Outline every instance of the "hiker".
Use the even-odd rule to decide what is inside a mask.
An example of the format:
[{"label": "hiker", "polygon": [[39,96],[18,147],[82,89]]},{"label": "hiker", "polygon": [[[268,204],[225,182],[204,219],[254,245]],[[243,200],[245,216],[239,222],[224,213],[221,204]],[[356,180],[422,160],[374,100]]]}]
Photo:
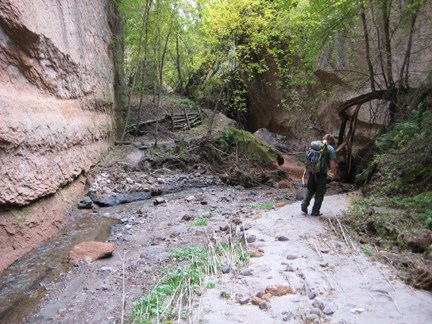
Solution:
[{"label": "hiker", "polygon": [[335,139],[331,134],[326,134],[323,138],[324,148],[322,156],[323,160],[319,162],[318,171],[314,172],[311,171],[305,166],[305,172],[303,176],[303,185],[304,183],[304,177],[308,172],[307,191],[306,195],[301,204],[301,209],[303,213],[308,214],[308,207],[313,196],[315,196],[311,214],[313,216],[320,216],[320,210],[326,190],[326,185],[329,178],[330,182],[335,176],[337,171],[337,167],[335,147]]}]

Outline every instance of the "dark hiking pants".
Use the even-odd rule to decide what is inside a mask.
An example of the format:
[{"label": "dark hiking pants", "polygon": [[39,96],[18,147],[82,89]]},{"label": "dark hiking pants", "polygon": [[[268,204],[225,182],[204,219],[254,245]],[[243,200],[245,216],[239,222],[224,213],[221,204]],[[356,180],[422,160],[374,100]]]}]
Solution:
[{"label": "dark hiking pants", "polygon": [[309,173],[309,176],[307,184],[307,192],[305,197],[302,202],[302,205],[309,206],[310,202],[315,194],[314,204],[312,210],[312,214],[319,214],[326,190],[327,178],[327,174],[315,174]]}]

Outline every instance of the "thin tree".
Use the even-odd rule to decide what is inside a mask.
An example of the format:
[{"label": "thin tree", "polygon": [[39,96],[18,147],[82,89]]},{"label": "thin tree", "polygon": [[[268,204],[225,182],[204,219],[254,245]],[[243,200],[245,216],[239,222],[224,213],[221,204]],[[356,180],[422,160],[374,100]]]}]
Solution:
[{"label": "thin tree", "polygon": [[152,0],[146,0],[145,19],[145,32],[144,49],[144,53],[143,58],[141,63],[142,67],[141,89],[140,96],[140,100],[137,117],[136,126],[136,134],[138,134],[139,130],[140,121],[141,117],[142,107],[143,98],[145,90],[145,79],[147,63],[147,51],[148,47],[149,29],[149,20],[150,12],[152,4]]},{"label": "thin tree", "polygon": [[[165,37],[165,42],[163,48],[161,48],[161,36],[160,28],[159,19],[157,19],[156,28],[156,33],[158,37],[156,43],[159,45],[154,47],[155,59],[158,53],[159,62],[155,62],[155,72],[159,71],[155,78],[157,85],[156,108],[156,117],[155,138],[154,147],[157,147],[158,143],[159,122],[160,104],[160,98],[162,90],[163,84],[163,73],[165,58],[167,52],[168,44],[172,30],[173,22],[174,20],[175,10],[173,10],[170,18],[169,23],[167,34]],[[157,0],[157,15],[159,15],[160,7],[160,0]]]},{"label": "thin tree", "polygon": [[375,86],[374,71],[371,59],[370,46],[369,35],[366,17],[365,11],[364,2],[363,0],[360,0],[361,12],[360,14],[362,22],[364,35],[365,48],[366,52],[366,58],[368,66],[370,83],[371,89],[373,91],[375,91]]},{"label": "thin tree", "polygon": [[122,133],[121,139],[122,143],[124,141],[126,136],[130,113],[131,105],[131,100],[133,91],[135,87],[135,84],[139,69],[140,65],[140,60],[142,49],[142,42],[144,33],[146,16],[145,11],[142,16],[142,25],[140,31],[140,36],[138,49],[138,53],[136,61],[135,68],[133,75],[133,80],[131,86],[129,90],[128,97],[127,109],[124,123],[124,127]]}]

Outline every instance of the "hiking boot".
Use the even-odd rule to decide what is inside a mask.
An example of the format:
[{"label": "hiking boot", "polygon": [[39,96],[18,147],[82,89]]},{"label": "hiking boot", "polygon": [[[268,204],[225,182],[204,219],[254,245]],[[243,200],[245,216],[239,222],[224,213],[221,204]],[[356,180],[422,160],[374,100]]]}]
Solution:
[{"label": "hiking boot", "polygon": [[322,214],[322,213],[314,211],[312,211],[311,216],[321,216]]},{"label": "hiking boot", "polygon": [[302,212],[306,214],[308,214],[307,206],[303,204],[302,203],[301,208]]}]

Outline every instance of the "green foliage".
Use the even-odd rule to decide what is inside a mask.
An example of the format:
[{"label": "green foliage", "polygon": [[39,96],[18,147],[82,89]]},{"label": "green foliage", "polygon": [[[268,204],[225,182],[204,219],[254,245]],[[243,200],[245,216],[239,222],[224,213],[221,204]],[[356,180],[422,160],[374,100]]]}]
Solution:
[{"label": "green foliage", "polygon": [[369,256],[372,256],[372,248],[370,246],[366,245],[362,247],[362,249],[363,253]]},{"label": "green foliage", "polygon": [[[201,65],[199,54],[202,50],[202,43],[199,39],[199,30],[197,25],[198,13],[196,3],[186,0],[118,0],[116,2],[122,21],[125,45],[125,65],[126,75],[132,76],[138,63],[142,69],[142,62],[137,62],[145,60],[145,79],[147,87],[153,87],[156,76],[160,71],[162,56],[162,49],[165,43],[167,44],[166,56],[163,65],[163,81],[174,88],[182,89],[188,81],[189,76]],[[141,83],[141,77],[136,81]]]},{"label": "green foliage", "polygon": [[158,318],[168,320],[172,318],[173,314],[173,307],[165,303],[166,299],[173,294],[181,294],[196,290],[201,283],[202,278],[205,274],[206,265],[208,257],[208,253],[205,248],[197,247],[187,247],[189,248],[174,250],[170,255],[169,259],[179,261],[188,261],[174,268],[164,268],[161,273],[162,279],[160,283],[151,290],[151,292],[134,303],[134,307],[131,316],[131,321],[142,323],[150,322],[152,318],[157,316]]},{"label": "green foliage", "polygon": [[190,226],[207,226],[208,220],[207,218],[199,218],[191,222]]},{"label": "green foliage", "polygon": [[228,152],[230,149],[234,141],[235,132],[235,128],[229,127],[225,127],[223,131],[222,135],[217,142],[217,147],[225,152]]},{"label": "green foliage", "polygon": [[189,247],[173,250],[170,254],[168,259],[171,261],[171,265],[162,269],[160,275],[160,279],[156,285],[144,296],[135,302],[130,317],[130,321],[134,323],[153,323],[156,319],[160,322],[165,322],[177,318],[187,319],[192,310],[187,308],[193,295],[199,288],[204,286],[210,289],[215,287],[214,283],[210,281],[204,284],[206,277],[218,275],[220,270],[221,264],[229,264],[233,266],[240,266],[249,259],[247,251],[243,248],[243,244],[238,238],[232,238],[229,243],[222,244],[218,243],[209,245],[205,247]]},{"label": "green foliage", "polygon": [[420,107],[412,110],[407,118],[395,124],[389,132],[377,139],[376,144],[378,152],[369,166],[363,173],[358,176],[358,179],[365,184],[378,169],[384,180],[375,192],[384,195],[404,195],[432,190],[432,131],[430,127],[432,123],[432,111]]},{"label": "green foliage", "polygon": [[406,211],[411,214],[414,214],[416,218],[423,222],[425,227],[432,229],[431,225],[432,213],[432,191],[427,191],[413,196],[405,197],[396,196],[387,198],[386,200],[389,206],[402,210]]},{"label": "green foliage", "polygon": [[404,236],[400,235],[406,231],[411,224],[412,220],[401,213],[397,214],[390,210],[374,211],[371,216],[370,211],[372,207],[381,204],[379,201],[369,200],[361,200],[354,203],[348,212],[346,218],[342,221],[349,225],[358,235],[368,237],[373,242],[381,242],[378,244],[384,244],[389,248],[393,246],[404,247],[405,243],[400,239]]},{"label": "green foliage", "polygon": [[418,142],[428,139],[431,133],[427,123],[432,121],[432,112],[424,112],[419,109],[415,109],[410,114],[407,120],[397,122],[392,129],[392,130],[381,137],[377,141],[377,145],[381,150],[389,149],[406,151]]},{"label": "green foliage", "polygon": [[378,153],[377,155],[375,155],[373,160],[368,164],[367,168],[360,173],[356,175],[356,181],[359,185],[363,186],[367,184],[372,177],[376,171],[379,161],[381,157]]},{"label": "green foliage", "polygon": [[372,242],[380,242],[387,245],[388,249],[394,246],[401,248],[406,248],[405,238],[407,233],[413,233],[423,228],[430,228],[430,219],[432,219],[432,192],[427,192],[411,197],[402,197],[398,196],[382,199],[362,199],[355,201],[349,209],[347,214],[343,221],[348,224],[358,235],[369,237]]},{"label": "green foliage", "polygon": [[173,250],[170,254],[169,259],[172,260],[182,261],[195,259],[203,261],[204,260],[208,257],[208,253],[207,250],[201,247],[188,247],[186,248]]},{"label": "green foliage", "polygon": [[206,288],[209,289],[214,289],[216,286],[214,282],[209,282],[207,283],[206,284]]},{"label": "green foliage", "polygon": [[272,203],[267,203],[259,205],[253,205],[249,207],[252,209],[269,210],[273,209],[274,206],[276,206]]}]

